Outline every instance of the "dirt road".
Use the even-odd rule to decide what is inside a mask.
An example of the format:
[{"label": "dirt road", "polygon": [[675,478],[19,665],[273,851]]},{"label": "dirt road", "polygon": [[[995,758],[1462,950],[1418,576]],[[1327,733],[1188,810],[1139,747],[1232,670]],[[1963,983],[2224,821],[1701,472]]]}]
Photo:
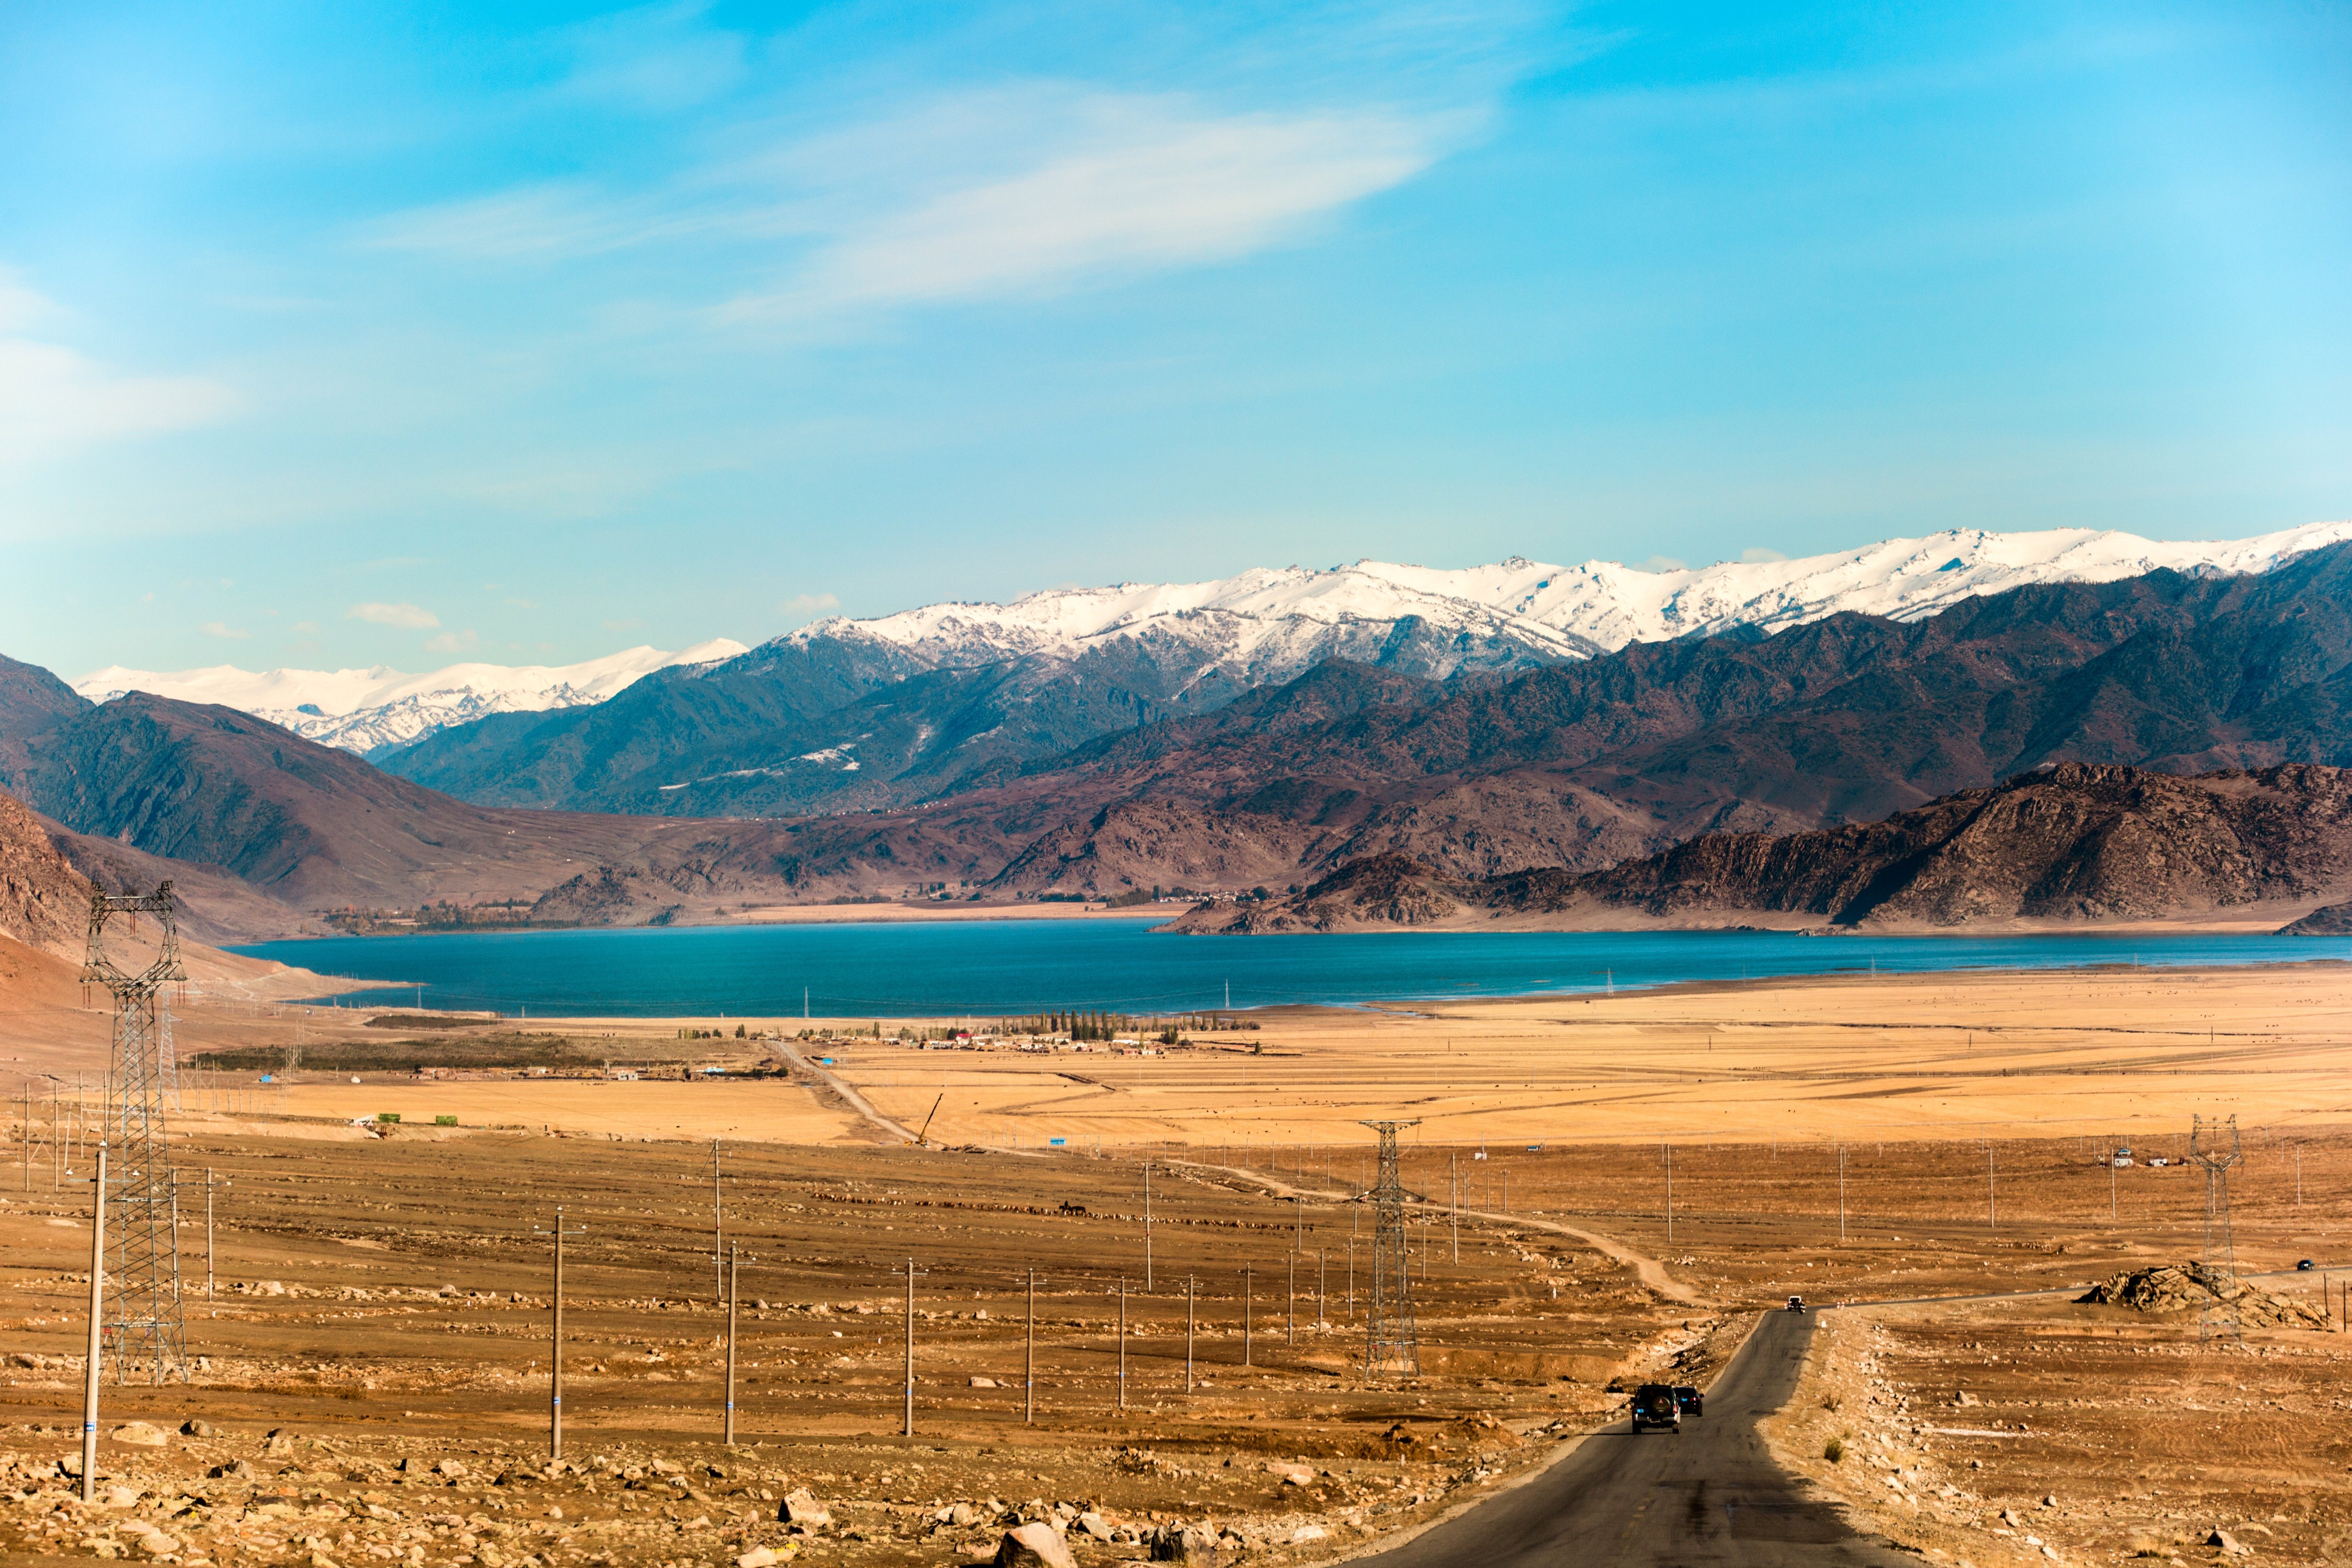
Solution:
[{"label": "dirt road", "polygon": [[1706,1416],[1685,1419],[1680,1434],[1632,1434],[1622,1422],[1586,1438],[1568,1457],[1523,1484],[1382,1554],[1356,1561],[1365,1568],[1445,1568],[1472,1562],[1491,1568],[1517,1568],[1604,1561],[1615,1565],[1725,1563],[1751,1568],[1818,1568],[1819,1564],[1891,1566],[1916,1561],[1882,1542],[1855,1534],[1828,1506],[1810,1500],[1768,1455],[1755,1419],[1780,1408],[1795,1388],[1814,1321],[1811,1316],[1767,1311],[1756,1331],[1707,1392]]}]

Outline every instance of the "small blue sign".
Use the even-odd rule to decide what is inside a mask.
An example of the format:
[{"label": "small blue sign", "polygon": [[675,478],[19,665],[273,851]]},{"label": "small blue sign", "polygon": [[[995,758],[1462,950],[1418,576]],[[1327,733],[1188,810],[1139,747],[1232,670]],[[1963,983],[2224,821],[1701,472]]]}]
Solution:
[{"label": "small blue sign", "polygon": [[1049,1138],[1049,1146],[1055,1147],[1062,1147],[1066,1145],[1067,1140],[1062,1137]]}]

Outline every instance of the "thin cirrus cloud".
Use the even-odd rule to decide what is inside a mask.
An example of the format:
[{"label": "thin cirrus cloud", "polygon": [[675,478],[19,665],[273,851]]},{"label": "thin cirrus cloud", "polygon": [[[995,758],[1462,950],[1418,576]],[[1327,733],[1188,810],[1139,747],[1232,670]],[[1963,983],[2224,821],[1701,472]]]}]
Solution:
[{"label": "thin cirrus cloud", "polygon": [[243,640],[250,637],[250,632],[246,629],[231,627],[223,621],[215,620],[201,624],[197,629],[205,636],[226,640]]},{"label": "thin cirrus cloud", "polygon": [[441,623],[433,613],[412,604],[369,602],[352,605],[344,612],[344,618],[400,629],[431,629],[439,627]]},{"label": "thin cirrus cloud", "polygon": [[829,593],[797,595],[782,602],[779,607],[783,614],[793,616],[808,616],[820,614],[839,608],[840,601],[836,595]]},{"label": "thin cirrus cloud", "polygon": [[487,263],[553,262],[643,247],[723,243],[773,252],[770,280],[711,309],[712,320],[726,322],[1051,293],[1100,280],[1232,260],[1299,237],[1345,206],[1410,180],[1462,141],[1477,118],[1467,113],[1330,110],[1295,113],[1216,113],[1180,95],[1097,92],[1055,83],[937,100],[895,117],[784,143],[730,165],[694,170],[653,191],[623,195],[582,183],[543,184],[391,216],[360,231],[362,245]]},{"label": "thin cirrus cloud", "polygon": [[203,376],[123,374],[62,343],[31,334],[63,317],[64,311],[6,268],[0,268],[0,462],[29,460],[93,441],[189,428],[215,423],[240,412],[243,399],[226,384]]}]

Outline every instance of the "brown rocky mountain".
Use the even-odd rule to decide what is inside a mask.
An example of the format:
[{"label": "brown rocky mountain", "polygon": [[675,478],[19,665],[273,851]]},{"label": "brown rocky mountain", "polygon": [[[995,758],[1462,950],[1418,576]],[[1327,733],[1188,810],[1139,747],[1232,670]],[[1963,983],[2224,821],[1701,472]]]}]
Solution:
[{"label": "brown rocky mountain", "polygon": [[86,933],[91,888],[89,880],[68,863],[49,838],[48,826],[16,800],[0,794],[0,933],[33,949],[79,960]]},{"label": "brown rocky mountain", "polygon": [[[1630,647],[1580,663],[1443,681],[1337,661],[1186,718],[1136,707],[1137,722],[1041,760],[1034,752],[1117,721],[1115,708],[1039,710],[1011,750],[935,779],[950,794],[916,808],[765,819],[601,816],[469,805],[240,714],[134,694],[94,710],[26,666],[0,670],[0,782],[76,832],[146,853],[220,867],[296,910],[526,899],[551,921],[693,920],[746,904],[906,893],[943,884],[955,897],[1110,896],[1150,886],[1286,891],[1355,862],[1392,854],[1465,884],[1519,874],[1565,877],[1641,860],[1706,834],[1780,835],[1883,818],[2052,763],[2088,763],[2177,773],[2352,760],[2352,545],[2337,546],[2252,578],[2200,578],[2165,572],[2115,584],[2044,585],[1975,600],[1912,624],[1843,614],[1768,637],[1755,632]],[[560,725],[565,778],[611,752],[610,785],[743,757],[736,744],[753,729],[782,746],[804,744],[812,720],[766,700],[749,664],[720,683],[681,674],[588,724]],[[845,711],[886,737],[953,711],[961,726],[998,723],[1026,689],[1014,672],[959,671],[922,688],[948,705],[888,714],[883,670],[835,671]],[[635,744],[625,717],[641,708],[687,730]],[[501,762],[499,791],[530,798],[529,769]],[[473,741],[454,731],[442,753],[455,767]]]},{"label": "brown rocky mountain", "polygon": [[1654,925],[1868,928],[1904,931],[2195,921],[2273,927],[2352,893],[2352,770],[2301,764],[2184,776],[2107,765],[2067,763],[2039,770],[1992,788],[1961,792],[1875,823],[1780,835],[1705,834],[1660,854],[1581,875],[1550,868],[1480,879],[1455,878],[1397,854],[1360,858],[1295,896],[1254,905],[1202,905],[1179,922],[1184,931],[1230,933],[1368,930],[1388,927],[1617,929]]}]

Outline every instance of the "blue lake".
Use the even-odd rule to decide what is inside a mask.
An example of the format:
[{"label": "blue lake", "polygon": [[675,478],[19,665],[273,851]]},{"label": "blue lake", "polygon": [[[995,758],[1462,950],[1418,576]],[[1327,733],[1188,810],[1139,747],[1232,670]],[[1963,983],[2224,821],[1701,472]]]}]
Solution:
[{"label": "blue lake", "polygon": [[2244,964],[2352,958],[2352,941],[2261,936],[1807,937],[1769,932],[1432,933],[1215,938],[1153,934],[1159,917],[607,930],[320,939],[265,943],[236,949],[334,976],[386,983],[343,998],[343,1005],[413,1005],[548,1016],[709,1015],[891,1017],[1017,1014],[1049,1008],[1099,1008],[1135,1012],[1580,993],[1685,982],[1874,971],[1892,973],[1972,968]]}]

